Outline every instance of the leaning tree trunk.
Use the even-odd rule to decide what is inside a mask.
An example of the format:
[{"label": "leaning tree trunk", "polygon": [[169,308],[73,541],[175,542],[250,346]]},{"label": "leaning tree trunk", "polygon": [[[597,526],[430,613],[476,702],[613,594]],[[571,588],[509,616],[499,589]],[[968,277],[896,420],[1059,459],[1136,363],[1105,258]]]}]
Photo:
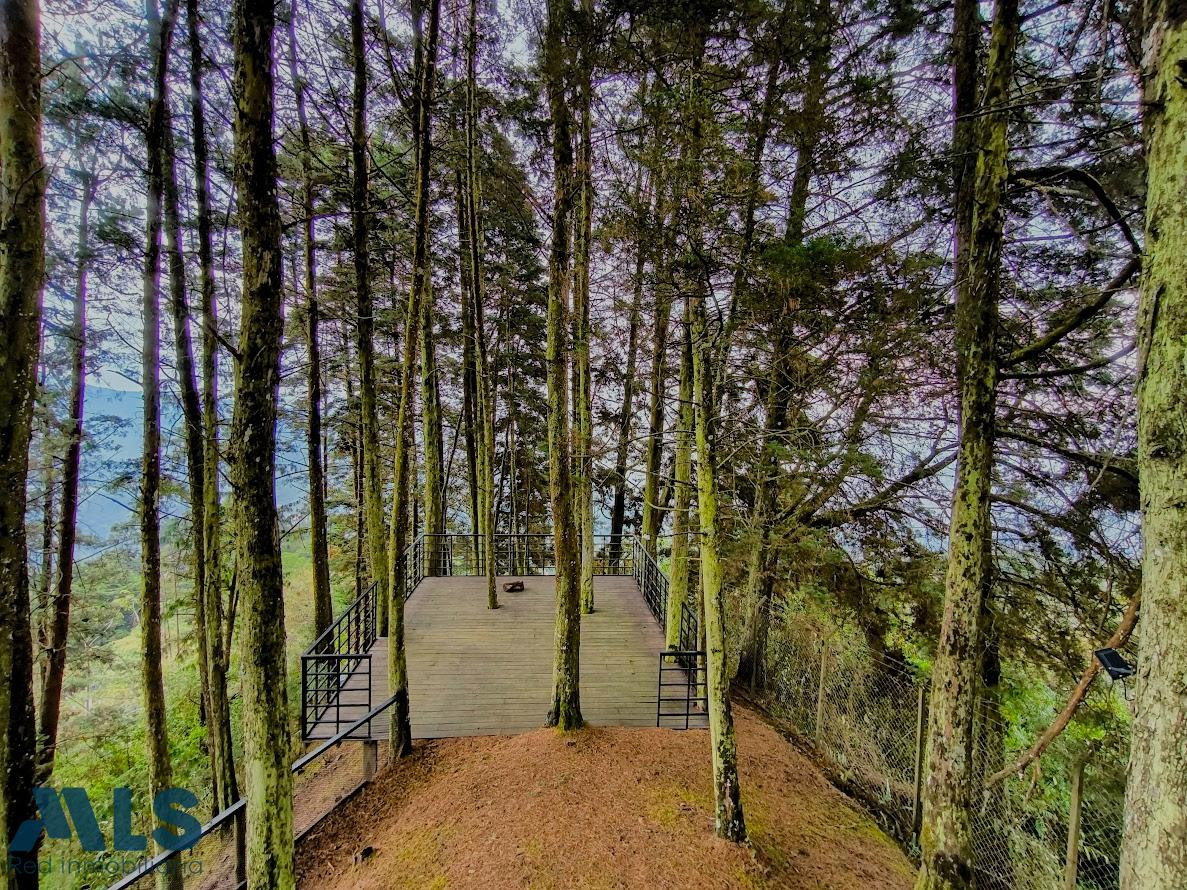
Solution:
[{"label": "leaning tree trunk", "polygon": [[379,617],[379,635],[387,635],[389,619],[387,532],[384,522],[384,503],[379,450],[379,427],[374,338],[374,302],[369,279],[369,202],[366,118],[367,66],[361,0],[353,0],[351,12],[351,30],[354,77],[352,140],[352,231],[356,293],[358,310],[356,331],[358,352],[365,525],[371,576],[378,586]]},{"label": "leaning tree trunk", "polygon": [[230,655],[224,643],[224,616],[221,569],[221,520],[217,394],[217,352],[218,348],[208,154],[202,79],[203,56],[197,0],[186,0],[190,62],[190,97],[193,146],[202,322],[202,378],[203,526],[201,536],[204,550],[205,582],[203,610],[206,623],[207,665],[209,679],[204,685],[210,698],[206,701],[213,783],[212,808],[216,812],[234,803],[239,797],[232,744],[229,699],[226,676]]},{"label": "leaning tree trunk", "polygon": [[[690,601],[690,542],[691,532],[689,518],[692,499],[692,459],[695,418],[693,399],[693,345],[691,337],[691,294],[686,294],[684,301],[684,314],[681,326],[681,356],[673,481],[674,491],[670,582],[665,621],[665,640],[668,648],[680,648],[680,629],[683,610]],[[684,283],[689,286],[696,286],[689,282]]]},{"label": "leaning tree trunk", "polygon": [[[5,333],[4,349],[0,354],[0,525],[0,674],[6,681],[0,684],[0,777],[6,778],[0,800],[0,839],[7,841],[20,822],[34,815],[32,793],[37,738],[33,710],[33,659],[25,521],[29,445],[31,436],[44,271],[46,173],[41,149],[41,93],[40,10],[38,0],[5,0],[0,5],[0,327]],[[36,862],[36,855],[12,854],[17,875]],[[36,871],[30,878],[17,877],[17,885],[36,886]]]},{"label": "leaning tree trunk", "polygon": [[82,444],[85,393],[86,321],[89,270],[91,257],[90,236],[90,213],[97,186],[95,175],[86,172],[83,179],[76,254],[77,270],[74,308],[70,336],[72,341],[69,440],[63,467],[61,512],[59,522],[57,569],[46,650],[46,665],[38,711],[39,738],[37,784],[47,784],[53,771],[58,733],[61,698],[65,673],[70,617]]},{"label": "leaning tree trunk", "polygon": [[[957,281],[956,326],[957,375],[961,402],[961,434],[950,538],[944,614],[933,670],[927,764],[921,833],[922,863],[916,886],[919,890],[972,887],[974,882],[972,855],[973,752],[979,672],[981,614],[991,588],[991,496],[997,371],[995,352],[998,287],[1004,211],[1002,200],[1008,169],[1008,100],[1020,23],[1017,0],[998,0],[995,10],[982,111],[976,141],[976,158],[970,205],[958,201],[957,214],[970,213],[967,242],[958,238],[957,253],[966,252],[967,274]],[[957,5],[956,34],[976,26],[976,7],[966,9],[963,0]],[[976,76],[958,65],[958,80]]]},{"label": "leaning tree trunk", "polygon": [[1146,208],[1146,255],[1139,310],[1138,448],[1144,538],[1141,647],[1126,802],[1126,820],[1122,851],[1121,886],[1125,890],[1182,890],[1187,884],[1187,744],[1187,581],[1187,413],[1182,399],[1187,383],[1187,225],[1183,209],[1187,196],[1187,20],[1181,3],[1153,0],[1146,5],[1147,42],[1144,133],[1148,165]]},{"label": "leaning tree trunk", "polygon": [[317,289],[316,244],[312,148],[305,103],[306,82],[298,69],[296,29],[297,2],[292,0],[288,22],[289,70],[294,89],[299,129],[301,167],[301,200],[305,305],[305,326],[308,366],[306,447],[309,483],[310,539],[314,587],[314,632],[317,637],[332,624],[332,612],[325,491],[326,483],[322,452],[321,355],[319,335],[320,307]]},{"label": "leaning tree trunk", "polygon": [[[412,752],[407,668],[404,632],[404,601],[411,591],[405,590],[404,547],[408,537],[409,480],[414,453],[411,426],[419,333],[417,329],[423,318],[422,305],[431,286],[429,263],[429,236],[431,168],[431,112],[435,82],[440,0],[430,0],[428,30],[416,52],[420,63],[417,71],[414,110],[417,120],[413,261],[413,274],[406,314],[403,361],[396,431],[395,484],[388,558],[390,569],[389,587],[391,594],[389,625],[389,687],[396,699],[391,719],[390,740],[392,757],[404,757]],[[361,29],[361,0],[355,0],[359,25]]]},{"label": "leaning tree trunk", "polygon": [[568,0],[549,0],[543,59],[553,138],[554,190],[547,313],[546,380],[549,403],[548,426],[551,501],[556,572],[556,610],[552,701],[547,722],[565,732],[582,726],[579,683],[580,647],[580,567],[572,479],[572,446],[569,423],[566,319],[569,309],[569,218],[572,201],[573,157],[570,114],[565,95],[565,54],[563,39],[570,10]]},{"label": "leaning tree trunk", "polygon": [[266,0],[234,0],[232,11],[234,64],[233,91],[237,98],[234,119],[234,181],[237,192],[243,260],[242,314],[231,433],[231,476],[237,560],[236,582],[241,616],[241,649],[244,741],[247,809],[247,885],[252,890],[287,890],[295,886],[292,783],[285,648],[284,589],[278,518],[274,493],[277,407],[283,322],[280,216],[276,192],[276,163],[273,138],[273,61],[274,5]]}]

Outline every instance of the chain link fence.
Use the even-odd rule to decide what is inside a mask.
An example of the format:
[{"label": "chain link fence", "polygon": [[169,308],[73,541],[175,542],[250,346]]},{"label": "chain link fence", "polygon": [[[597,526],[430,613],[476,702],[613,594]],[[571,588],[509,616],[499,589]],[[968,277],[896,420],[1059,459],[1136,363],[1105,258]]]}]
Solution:
[{"label": "chain link fence", "polygon": [[[916,853],[927,713],[928,680],[908,666],[875,653],[861,639],[828,632],[809,621],[785,614],[772,622],[768,653],[768,685],[761,702],[773,715],[812,742],[836,783],[869,806],[885,829]],[[999,719],[991,702],[981,702],[975,741],[975,802],[972,832],[979,887],[994,890],[1107,889],[1119,887],[1119,850],[1122,827],[1125,739],[1111,751],[1087,756],[1061,736],[1031,767],[988,788],[983,781],[1028,749],[1034,738]],[[1107,686],[1096,694],[1113,694]]]}]

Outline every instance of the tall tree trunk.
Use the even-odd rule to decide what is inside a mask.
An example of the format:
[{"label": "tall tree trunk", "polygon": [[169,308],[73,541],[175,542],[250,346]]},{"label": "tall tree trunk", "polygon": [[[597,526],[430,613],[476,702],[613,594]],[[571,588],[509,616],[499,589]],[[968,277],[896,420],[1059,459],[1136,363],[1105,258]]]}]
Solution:
[{"label": "tall tree trunk", "polygon": [[[424,482],[423,497],[425,509],[425,554],[429,575],[441,572],[441,552],[445,522],[444,439],[433,321],[435,314],[435,299],[430,275],[426,274],[424,293],[421,302],[420,340],[421,360],[420,392],[422,409],[421,416],[424,456]],[[429,249],[426,244],[426,269],[430,262]]]},{"label": "tall tree trunk", "polygon": [[[143,340],[142,351],[143,431],[142,473],[140,492],[140,533],[142,576],[142,595],[140,621],[142,679],[145,710],[150,792],[154,795],[173,784],[167,733],[161,635],[160,474],[160,361],[159,306],[162,212],[165,184],[167,109],[167,71],[176,0],[168,0],[162,15],[155,0],[146,4],[151,57],[153,61],[153,92],[148,111],[147,136],[147,206],[146,247],[143,278]],[[172,884],[167,876],[159,884]]]},{"label": "tall tree trunk", "polygon": [[[51,590],[55,582],[54,549],[57,508],[56,494],[57,482],[53,455],[47,452],[42,459],[41,476],[43,487],[41,528],[42,534],[37,596],[37,609],[30,622],[37,625],[37,641],[36,658],[40,679],[44,683],[48,666],[48,653],[52,631]],[[43,366],[38,387],[43,388],[45,384],[45,370]]]},{"label": "tall tree trunk", "polygon": [[573,303],[574,353],[573,394],[575,405],[574,505],[577,511],[577,522],[580,538],[580,601],[582,614],[594,611],[593,571],[594,567],[592,430],[592,379],[590,365],[590,265],[594,192],[592,178],[592,55],[594,45],[592,0],[581,0],[579,36],[579,85],[580,141],[576,165],[578,197],[578,217],[575,228]]},{"label": "tall tree trunk", "polygon": [[[36,730],[33,711],[33,659],[25,521],[27,479],[44,273],[46,172],[41,153],[41,96],[40,7],[37,0],[5,0],[0,5],[0,327],[6,334],[0,366],[0,490],[5,494],[0,499],[0,675],[7,680],[0,684],[0,777],[7,779],[0,800],[0,838],[7,840],[23,820],[33,815],[32,791],[36,749]],[[14,877],[36,862],[36,854],[15,854],[17,869],[9,871],[8,883],[36,887],[37,875]]]},{"label": "tall tree trunk", "polygon": [[82,444],[85,393],[86,321],[89,270],[91,257],[90,236],[90,214],[98,183],[93,174],[87,173],[82,177],[76,257],[77,270],[74,306],[70,335],[72,343],[68,442],[63,469],[56,580],[51,612],[48,618],[49,633],[46,647],[46,662],[38,714],[39,724],[37,784],[47,784],[53,770],[58,733],[61,697],[65,672],[71,603]]},{"label": "tall tree trunk", "polygon": [[325,497],[326,480],[322,459],[321,359],[319,335],[320,309],[317,289],[316,234],[311,141],[305,105],[306,83],[298,68],[296,31],[297,3],[293,0],[288,21],[289,70],[294,89],[299,128],[302,179],[301,190],[304,278],[306,302],[305,329],[309,363],[308,373],[306,447],[309,481],[310,533],[314,587],[314,632],[317,637],[333,623]]},{"label": "tall tree trunk", "polygon": [[244,743],[246,765],[247,883],[250,890],[287,890],[295,886],[292,786],[285,648],[284,591],[279,526],[274,491],[280,348],[283,331],[280,215],[276,193],[276,162],[273,138],[273,61],[274,5],[266,0],[234,0],[232,11],[234,65],[233,94],[238,97],[233,122],[235,151],[234,180],[237,192],[243,259],[242,315],[232,420],[230,469],[237,558],[236,580],[242,621],[241,643]]},{"label": "tall tree trunk", "polygon": [[699,265],[704,254],[703,162],[702,155],[704,120],[708,112],[703,87],[703,64],[709,24],[703,20],[690,23],[694,53],[689,95],[687,201],[689,243],[685,263],[690,283],[695,286],[686,293],[692,344],[697,465],[699,550],[706,660],[706,684],[715,798],[715,826],[718,836],[740,843],[747,839],[738,777],[736,739],[729,697],[728,661],[725,646],[725,597],[717,520],[716,409],[713,397],[715,374],[712,364],[715,346],[708,332],[706,276]]},{"label": "tall tree trunk", "polygon": [[[414,458],[414,444],[412,436],[413,386],[419,337],[418,326],[423,319],[422,303],[431,287],[428,244],[431,195],[431,117],[436,71],[440,0],[430,0],[428,32],[420,39],[420,21],[425,9],[418,3],[414,10],[418,34],[415,108],[417,123],[413,272],[406,317],[403,363],[396,430],[395,483],[388,558],[390,570],[389,588],[391,592],[389,659],[389,687],[397,698],[391,718],[390,743],[393,757],[407,756],[412,750],[407,668],[404,633],[404,602],[409,591],[405,589],[404,549],[408,539],[409,479]],[[355,0],[355,6],[361,24],[361,0]]]},{"label": "tall tree trunk", "polygon": [[477,84],[478,17],[477,0],[470,0],[466,46],[467,81],[465,113],[466,148],[466,205],[470,283],[469,306],[471,313],[470,328],[476,410],[478,421],[478,441],[477,470],[479,482],[478,512],[487,583],[487,604],[490,609],[498,608],[496,584],[497,563],[495,551],[496,512],[494,423],[496,410],[492,363],[488,354],[485,326],[485,300],[481,195],[479,126],[480,118]]},{"label": "tall tree trunk", "polygon": [[229,662],[222,593],[221,541],[220,464],[218,429],[218,345],[208,157],[202,78],[203,59],[198,0],[186,0],[190,62],[190,97],[192,128],[202,324],[202,381],[203,525],[200,536],[204,550],[205,582],[203,609],[206,624],[207,668],[210,677],[204,685],[208,698],[206,703],[212,775],[212,809],[216,812],[234,803],[239,797],[235,772],[226,674]]},{"label": "tall tree trunk", "polygon": [[581,618],[580,613],[580,566],[572,481],[572,444],[569,425],[566,319],[569,309],[569,218],[572,202],[573,156],[570,113],[565,97],[565,53],[563,41],[570,9],[569,0],[549,0],[543,61],[553,135],[554,188],[547,314],[546,379],[549,404],[548,425],[551,503],[556,569],[556,609],[552,703],[547,724],[566,731],[582,727],[579,682]]},{"label": "tall tree trunk", "polygon": [[460,286],[460,313],[462,325],[462,386],[463,392],[462,421],[468,483],[470,528],[472,537],[472,556],[476,568],[480,563],[481,547],[479,471],[478,466],[478,435],[477,375],[475,349],[475,328],[472,299],[470,240],[473,236],[469,231],[467,186],[468,178],[468,145],[455,172],[455,193],[458,224]]},{"label": "tall tree trunk", "polygon": [[[613,481],[614,485],[610,519],[610,558],[617,562],[622,552],[622,541],[625,524],[626,478],[630,438],[633,424],[634,402],[637,369],[638,335],[643,301],[646,254],[643,231],[646,214],[645,210],[640,213],[638,223],[640,231],[636,247],[636,261],[633,296],[628,318],[627,354],[623,375],[623,396],[618,425]],[[646,206],[640,187],[639,199]]]},{"label": "tall tree trunk", "polygon": [[1122,853],[1121,884],[1123,890],[1182,890],[1187,880],[1187,813],[1182,803],[1187,797],[1187,659],[1187,453],[1184,394],[1187,384],[1187,221],[1183,214],[1187,165],[1187,22],[1182,4],[1166,0],[1148,0],[1145,13],[1147,36],[1144,134],[1148,164],[1146,208],[1146,255],[1139,310],[1138,442],[1144,541],[1140,669],[1138,673]]},{"label": "tall tree trunk", "polygon": [[[695,418],[694,406],[693,353],[691,322],[691,295],[686,293],[681,327],[681,356],[673,483],[674,489],[670,583],[665,620],[665,640],[669,648],[680,648],[680,626],[683,610],[689,600],[690,561],[690,534],[689,513],[692,500],[692,459]],[[684,282],[685,287],[696,288],[695,282]]]},{"label": "tall tree trunk", "polygon": [[763,435],[757,470],[756,496],[751,523],[752,544],[748,558],[745,602],[746,610],[736,677],[748,683],[752,693],[765,687],[765,663],[769,631],[771,605],[777,562],[777,548],[772,547],[772,522],[778,497],[779,451],[786,433],[789,401],[788,354],[790,347],[788,326],[780,323],[769,374]]},{"label": "tall tree trunk", "polygon": [[206,615],[206,594],[208,590],[205,535],[206,480],[205,423],[195,372],[181,235],[180,203],[170,109],[165,102],[165,129],[163,141],[164,161],[164,229],[169,279],[175,362],[181,396],[185,433],[186,463],[192,530],[192,558],[194,566],[194,583],[193,594],[198,662],[202,698],[207,712],[206,727],[214,797],[218,797],[222,782],[219,751],[222,722],[211,719],[211,702],[218,694],[211,691],[211,683],[222,682],[215,678],[217,671],[211,663],[209,634],[213,631]]},{"label": "tall tree trunk", "polygon": [[[950,536],[944,615],[933,671],[927,763],[921,833],[922,861],[917,890],[971,887],[974,882],[971,827],[973,747],[979,672],[981,616],[992,585],[991,524],[990,509],[997,372],[995,349],[998,287],[1004,213],[1002,199],[1008,171],[1008,101],[1020,24],[1017,0],[997,0],[979,125],[970,207],[958,201],[957,214],[971,213],[966,242],[957,223],[958,271],[963,261],[966,273],[957,283],[956,324],[957,375],[961,402],[961,434]],[[956,11],[955,34],[976,27],[976,8],[965,9],[961,0]],[[968,85],[961,82],[977,73],[957,68],[957,102]],[[958,198],[964,193],[958,180]]]},{"label": "tall tree trunk", "polygon": [[[623,400],[618,424],[613,481],[614,485],[610,519],[610,557],[616,561],[622,553],[622,538],[625,524],[626,476],[633,417],[637,369],[638,337],[643,304],[648,250],[649,201],[644,190],[644,171],[646,165],[642,155],[646,145],[646,135],[642,134],[639,141],[640,157],[635,193],[637,203],[636,224],[635,264],[632,303],[629,313],[626,362],[623,374]],[[644,77],[639,87],[639,101],[641,112],[645,119],[648,84]]]},{"label": "tall tree trunk", "polygon": [[[751,526],[754,535],[748,559],[745,626],[736,677],[748,681],[752,693],[765,686],[765,662],[775,577],[778,570],[779,550],[771,546],[773,517],[778,499],[779,467],[778,455],[788,428],[788,415],[793,393],[791,358],[794,337],[790,317],[798,301],[795,294],[774,321],[774,347],[769,374],[764,426]],[[784,243],[791,246],[803,244],[807,210],[817,153],[827,122],[825,104],[834,26],[831,0],[821,0],[813,15],[813,30],[803,97],[803,123],[796,140],[797,156],[790,197]],[[752,156],[753,172],[759,172],[771,124],[781,65],[778,57],[770,63],[766,89]],[[736,270],[733,289],[735,304],[744,282],[744,268],[753,247],[754,219],[760,179],[750,179],[739,266]],[[786,17],[793,5],[785,5],[781,27],[786,27]],[[728,360],[728,348],[721,357]]]},{"label": "tall tree trunk", "polygon": [[672,227],[667,217],[665,184],[657,172],[654,178],[657,205],[656,220],[658,227],[657,240],[660,246],[655,264],[657,282],[655,286],[651,360],[649,384],[649,414],[641,527],[641,535],[645,549],[654,557],[664,511],[664,497],[661,490],[664,438],[667,345],[673,299],[673,291],[669,283],[661,279],[661,272],[672,253],[669,247]]},{"label": "tall tree trunk", "polygon": [[[366,115],[367,69],[362,0],[353,0],[351,10],[351,33],[354,76],[353,95],[352,152],[352,228],[356,293],[358,309],[357,327],[365,522],[371,577],[378,584],[379,616],[379,634],[387,635],[389,621],[387,530],[384,523],[383,487],[379,449],[379,426],[374,348],[374,303],[369,281],[369,202]],[[415,325],[410,318],[408,325],[410,329]]]}]

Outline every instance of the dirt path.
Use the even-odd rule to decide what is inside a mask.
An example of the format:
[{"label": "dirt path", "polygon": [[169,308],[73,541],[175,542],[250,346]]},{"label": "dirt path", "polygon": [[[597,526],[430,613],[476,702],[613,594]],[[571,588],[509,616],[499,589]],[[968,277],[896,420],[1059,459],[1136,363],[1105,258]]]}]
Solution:
[{"label": "dirt path", "polygon": [[[545,729],[517,736],[442,740],[424,744],[411,759],[383,772],[371,785],[319,826],[298,848],[301,888],[558,888],[712,887],[717,888],[910,888],[914,876],[909,862],[868,816],[833,787],[808,760],[748,710],[737,709],[744,802],[754,852],[718,840],[712,834],[712,804],[707,732],[600,727],[567,738]],[[356,866],[353,858],[367,846],[374,854]]]}]

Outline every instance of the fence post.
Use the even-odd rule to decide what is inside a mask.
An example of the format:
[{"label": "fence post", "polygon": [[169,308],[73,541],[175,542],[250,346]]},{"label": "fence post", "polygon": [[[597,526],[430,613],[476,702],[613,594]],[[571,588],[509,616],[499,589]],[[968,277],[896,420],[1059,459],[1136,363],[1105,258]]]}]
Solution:
[{"label": "fence post", "polygon": [[1087,758],[1082,757],[1076,759],[1071,768],[1071,793],[1069,809],[1068,833],[1063,890],[1075,890],[1077,883],[1079,844],[1080,835],[1083,779]]},{"label": "fence post", "polygon": [[244,807],[234,816],[233,824],[235,851],[235,878],[237,887],[246,881],[246,808]]},{"label": "fence post", "polygon": [[829,651],[829,642],[826,640],[822,647],[820,663],[815,722],[815,737],[818,744],[823,744],[823,727],[825,694],[827,678],[827,659]]},{"label": "fence post", "polygon": [[923,775],[927,737],[927,723],[928,689],[926,685],[921,685],[918,690],[916,733],[916,745],[914,765],[914,780],[912,814],[912,830],[914,835],[918,836],[921,827],[922,817],[922,803]]},{"label": "fence post", "polygon": [[378,750],[378,742],[374,740],[365,740],[363,743],[362,753],[363,759],[363,782],[371,780],[375,775],[377,770]]}]

